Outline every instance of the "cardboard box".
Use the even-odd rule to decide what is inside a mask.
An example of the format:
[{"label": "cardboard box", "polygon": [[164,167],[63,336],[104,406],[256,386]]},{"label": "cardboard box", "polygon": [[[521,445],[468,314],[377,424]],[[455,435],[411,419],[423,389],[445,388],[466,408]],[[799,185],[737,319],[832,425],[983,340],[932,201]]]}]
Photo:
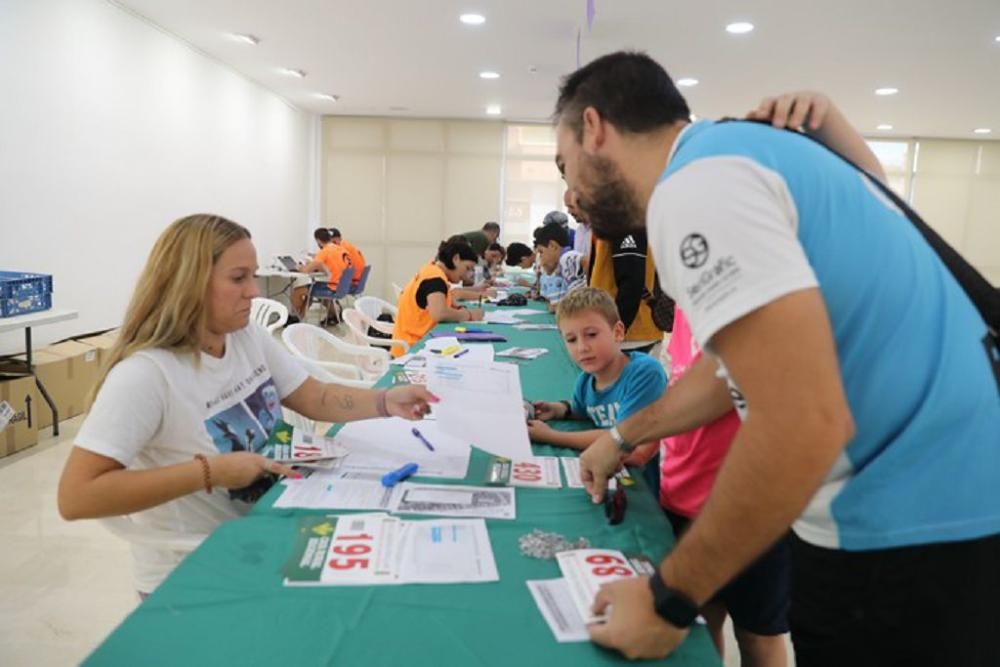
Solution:
[{"label": "cardboard box", "polygon": [[[60,355],[54,354],[43,349],[34,351],[32,360],[36,374],[56,404],[61,419],[67,418],[64,395],[69,382],[69,360]],[[37,428],[42,429],[52,425],[52,414],[40,391],[37,394],[39,401],[34,407],[32,420],[37,422]],[[11,359],[22,363],[16,364],[6,360],[0,365],[0,373],[7,372],[23,373],[24,369],[25,354],[12,356]]]},{"label": "cardboard box", "polygon": [[113,330],[103,334],[79,339],[76,342],[82,343],[98,350],[99,364],[103,366],[108,356],[108,353],[113,346],[117,339],[117,330]]},{"label": "cardboard box", "polygon": [[44,354],[57,356],[66,362],[65,374],[59,378],[55,392],[46,379],[41,379],[56,402],[61,419],[67,419],[84,413],[88,406],[89,397],[99,378],[101,369],[100,350],[79,341],[65,341],[43,349]]},{"label": "cardboard box", "polygon": [[38,425],[35,416],[38,411],[39,399],[34,378],[30,376],[13,378],[0,376],[0,414],[7,403],[14,412],[8,423],[0,427],[0,457],[5,457],[37,444],[38,436]]}]

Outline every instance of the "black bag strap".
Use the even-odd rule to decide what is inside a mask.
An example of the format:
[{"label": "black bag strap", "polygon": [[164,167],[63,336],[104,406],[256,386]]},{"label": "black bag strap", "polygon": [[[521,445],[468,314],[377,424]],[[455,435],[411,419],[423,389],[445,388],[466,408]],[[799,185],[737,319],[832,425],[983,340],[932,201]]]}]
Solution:
[{"label": "black bag strap", "polygon": [[[1000,392],[1000,324],[1000,292],[922,219],[908,204],[885,184],[848,158],[811,135],[791,129],[786,129],[813,142],[835,155],[861,173],[905,215],[939,257],[968,296],[986,324],[987,330],[982,341]],[[752,122],[770,126],[769,121],[727,118],[718,122]]]}]

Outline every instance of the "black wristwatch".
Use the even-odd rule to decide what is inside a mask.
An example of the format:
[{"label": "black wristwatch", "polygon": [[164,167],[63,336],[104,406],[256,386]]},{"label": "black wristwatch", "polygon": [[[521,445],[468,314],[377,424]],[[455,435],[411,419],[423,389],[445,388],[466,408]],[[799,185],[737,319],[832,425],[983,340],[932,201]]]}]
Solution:
[{"label": "black wristwatch", "polygon": [[658,615],[672,625],[678,628],[687,628],[692,624],[699,614],[699,609],[687,596],[666,586],[658,570],[650,577],[649,584],[653,597],[655,610]]}]

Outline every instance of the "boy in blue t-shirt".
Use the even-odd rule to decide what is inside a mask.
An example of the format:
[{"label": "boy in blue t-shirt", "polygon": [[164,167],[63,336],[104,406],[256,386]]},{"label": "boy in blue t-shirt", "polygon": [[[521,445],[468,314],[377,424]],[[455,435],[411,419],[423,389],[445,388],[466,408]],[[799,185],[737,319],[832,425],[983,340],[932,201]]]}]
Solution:
[{"label": "boy in blue t-shirt", "polygon": [[[582,287],[568,293],[559,303],[556,316],[560,332],[570,355],[583,372],[579,376],[572,399],[558,402],[539,401],[533,403],[537,419],[529,420],[528,429],[532,441],[583,450],[612,426],[658,399],[667,388],[667,375],[660,363],[651,356],[639,352],[625,353],[619,348],[626,334],[614,301],[606,291],[589,287]],[[591,421],[595,429],[569,432],[555,430],[544,422],[554,419],[574,419]],[[652,442],[637,448],[625,462],[631,465],[643,465],[657,453],[658,442]]]}]

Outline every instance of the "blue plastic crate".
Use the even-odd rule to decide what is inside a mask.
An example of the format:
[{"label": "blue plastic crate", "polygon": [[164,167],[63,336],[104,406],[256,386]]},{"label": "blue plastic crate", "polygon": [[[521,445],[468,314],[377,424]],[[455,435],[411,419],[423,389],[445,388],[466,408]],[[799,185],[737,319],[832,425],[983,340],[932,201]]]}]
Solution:
[{"label": "blue plastic crate", "polygon": [[51,308],[51,293],[45,293],[43,294],[36,294],[18,298],[0,298],[0,318],[5,317],[10,317],[47,310]]},{"label": "blue plastic crate", "polygon": [[4,271],[0,271],[0,299],[21,299],[31,296],[47,294],[52,292],[52,276],[48,274],[42,274]]}]

